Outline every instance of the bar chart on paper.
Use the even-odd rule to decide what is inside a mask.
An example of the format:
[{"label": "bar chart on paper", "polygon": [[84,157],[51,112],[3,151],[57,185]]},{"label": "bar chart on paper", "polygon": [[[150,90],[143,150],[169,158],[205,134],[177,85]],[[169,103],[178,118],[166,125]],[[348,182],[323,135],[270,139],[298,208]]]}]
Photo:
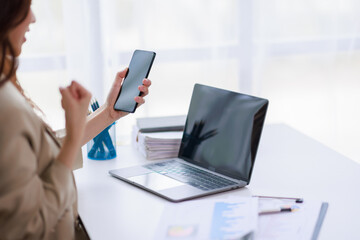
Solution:
[{"label": "bar chart on paper", "polygon": [[160,239],[164,240],[171,239],[184,239],[188,240],[203,239],[215,240],[216,239],[238,239],[250,232],[253,232],[257,226],[257,206],[258,202],[256,198],[238,198],[234,199],[195,201],[184,203],[180,205],[169,204],[165,209],[158,228],[156,235],[154,239]]},{"label": "bar chart on paper", "polygon": [[242,227],[248,225],[248,218],[244,215],[244,211],[246,208],[246,202],[241,201],[239,202],[233,202],[235,203],[227,202],[216,202],[214,206],[211,229],[210,239],[236,239],[245,235],[253,229]]}]

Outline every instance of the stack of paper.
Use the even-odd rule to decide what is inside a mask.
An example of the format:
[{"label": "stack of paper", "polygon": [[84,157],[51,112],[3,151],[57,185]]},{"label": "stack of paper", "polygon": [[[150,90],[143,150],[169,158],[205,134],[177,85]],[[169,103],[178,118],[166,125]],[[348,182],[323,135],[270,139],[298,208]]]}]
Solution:
[{"label": "stack of paper", "polygon": [[186,119],[186,115],[179,115],[177,116],[153,117],[143,118],[139,118],[136,120],[136,124],[133,129],[133,142],[137,149],[149,160],[158,159],[170,158],[177,157],[178,155],[184,127]]},{"label": "stack of paper", "polygon": [[181,140],[183,132],[181,131],[170,131],[166,132],[142,133],[138,133],[138,138],[137,146],[139,151],[149,160],[154,159],[172,158],[178,156]]},{"label": "stack of paper", "polygon": [[177,157],[179,150],[184,128],[186,119],[186,115],[179,115],[177,116],[151,117],[144,118],[140,118],[136,119],[136,124],[133,129],[133,144],[146,158],[150,160],[155,159],[160,159]]}]

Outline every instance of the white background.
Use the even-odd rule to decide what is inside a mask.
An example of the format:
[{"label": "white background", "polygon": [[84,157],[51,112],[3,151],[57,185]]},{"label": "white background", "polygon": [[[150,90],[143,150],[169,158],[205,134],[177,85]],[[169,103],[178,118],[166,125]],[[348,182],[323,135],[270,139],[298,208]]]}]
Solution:
[{"label": "white background", "polygon": [[146,104],[133,115],[120,120],[117,124],[118,144],[130,142],[131,127],[136,117],[185,114],[189,105],[193,84],[200,83],[267,98],[270,102],[266,123],[283,122],[295,128],[356,161],[360,161],[360,148],[358,138],[360,134],[360,101],[358,92],[360,88],[360,55],[359,46],[360,2],[353,0],[212,0],[48,0],[33,0],[33,7],[37,20],[30,28],[20,61],[18,78],[28,94],[43,110],[49,123],[56,129],[65,126],[58,87],[68,84],[71,79],[76,79],[90,89],[95,97],[103,104],[116,72],[127,67],[134,49],[147,49],[158,53],[149,77],[153,82]]}]

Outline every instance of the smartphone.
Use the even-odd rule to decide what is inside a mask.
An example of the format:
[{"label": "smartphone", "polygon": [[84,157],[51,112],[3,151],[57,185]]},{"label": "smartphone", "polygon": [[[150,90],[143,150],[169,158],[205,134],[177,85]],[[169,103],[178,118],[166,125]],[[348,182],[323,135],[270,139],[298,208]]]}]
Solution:
[{"label": "smartphone", "polygon": [[156,55],[155,52],[140,50],[135,50],[129,65],[128,71],[123,82],[122,86],[116,101],[114,105],[114,109],[120,111],[128,112],[130,113],[134,113],[137,107],[137,102],[133,99],[137,96],[141,96],[141,92],[139,91],[138,86],[142,85],[143,78],[147,78],[151,68]]}]

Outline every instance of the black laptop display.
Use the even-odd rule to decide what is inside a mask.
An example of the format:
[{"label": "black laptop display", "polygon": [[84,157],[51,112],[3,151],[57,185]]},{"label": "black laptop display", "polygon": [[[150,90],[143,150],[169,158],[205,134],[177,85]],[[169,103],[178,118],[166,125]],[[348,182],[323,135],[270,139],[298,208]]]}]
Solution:
[{"label": "black laptop display", "polygon": [[194,88],[185,128],[179,153],[179,158],[212,171],[249,183],[264,122],[268,104],[268,100],[202,85],[196,84]]}]

